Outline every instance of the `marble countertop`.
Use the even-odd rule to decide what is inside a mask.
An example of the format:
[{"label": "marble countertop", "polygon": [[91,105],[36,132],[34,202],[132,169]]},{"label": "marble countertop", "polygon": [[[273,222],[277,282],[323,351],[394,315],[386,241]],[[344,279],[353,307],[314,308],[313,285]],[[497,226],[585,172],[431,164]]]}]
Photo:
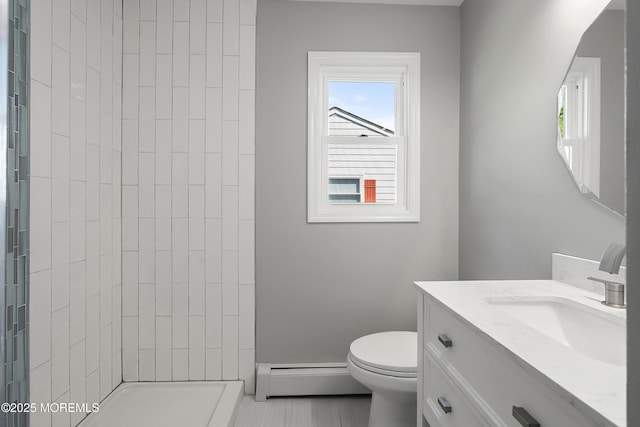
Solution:
[{"label": "marble countertop", "polygon": [[[508,281],[471,281],[415,282],[415,286],[422,292],[427,293],[453,312],[463,321],[478,330],[496,344],[496,348],[515,360],[523,368],[537,376],[564,399],[569,402],[599,426],[626,426],[626,365],[617,365],[599,361],[563,344],[511,317],[487,302],[493,298],[531,297],[562,298],[596,309],[606,317],[621,324],[626,321],[626,310],[605,307],[600,302],[602,298],[595,293],[552,280],[512,280]],[[626,341],[622,340],[620,347],[626,346]]]}]

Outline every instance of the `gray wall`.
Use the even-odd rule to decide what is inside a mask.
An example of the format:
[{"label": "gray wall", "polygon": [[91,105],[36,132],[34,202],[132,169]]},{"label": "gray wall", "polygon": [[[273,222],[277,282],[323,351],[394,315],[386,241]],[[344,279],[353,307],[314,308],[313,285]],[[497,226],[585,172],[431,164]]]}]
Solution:
[{"label": "gray wall", "polygon": [[[275,363],[344,361],[351,341],[370,332],[399,329],[416,330],[414,280],[456,279],[458,270],[458,213],[459,9],[450,7],[396,6],[293,2],[286,0],[261,0],[258,5],[257,40],[256,163],[256,245],[257,361]],[[421,222],[416,224],[310,224],[306,223],[307,53],[311,50],[369,51],[421,51],[421,137]]]},{"label": "gray wall", "polygon": [[460,276],[464,279],[550,278],[550,254],[557,252],[597,259],[610,242],[624,238],[625,225],[622,219],[582,196],[577,189],[556,150],[555,112],[557,91],[569,66],[581,36],[605,7],[607,0],[510,0],[466,0],[461,7],[461,96],[460,175]]},{"label": "gray wall", "polygon": [[601,133],[600,142],[601,146],[600,189],[600,201],[617,212],[624,213],[625,200],[624,185],[625,174],[624,151],[624,11],[618,10],[610,10],[603,13],[584,34],[576,54],[582,57],[596,57],[601,58]]},{"label": "gray wall", "polygon": [[628,209],[627,218],[627,283],[632,284],[627,288],[628,314],[628,337],[627,396],[628,426],[640,426],[640,342],[638,338],[640,334],[640,282],[640,166],[640,100],[640,2],[634,1],[627,1],[627,149],[627,205]]}]

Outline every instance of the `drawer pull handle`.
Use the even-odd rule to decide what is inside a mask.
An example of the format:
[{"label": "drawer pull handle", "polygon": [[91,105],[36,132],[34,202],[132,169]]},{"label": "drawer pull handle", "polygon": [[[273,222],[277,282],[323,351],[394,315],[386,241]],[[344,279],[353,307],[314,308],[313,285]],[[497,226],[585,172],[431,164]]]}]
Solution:
[{"label": "drawer pull handle", "polygon": [[442,344],[443,346],[447,348],[452,347],[452,340],[445,334],[438,334],[438,339]]},{"label": "drawer pull handle", "polygon": [[446,414],[448,414],[452,412],[452,407],[451,405],[445,397],[440,396],[437,400],[439,405]]},{"label": "drawer pull handle", "polygon": [[540,427],[540,425],[525,409],[521,407],[513,406],[512,409],[512,414],[515,419],[524,427]]}]

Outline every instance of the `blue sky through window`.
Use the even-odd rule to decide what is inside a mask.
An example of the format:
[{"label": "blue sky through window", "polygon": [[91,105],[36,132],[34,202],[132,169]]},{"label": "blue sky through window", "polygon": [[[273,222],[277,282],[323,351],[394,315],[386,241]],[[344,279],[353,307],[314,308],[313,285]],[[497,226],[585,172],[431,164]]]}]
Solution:
[{"label": "blue sky through window", "polygon": [[328,85],[328,108],[334,107],[338,107],[387,128],[391,130],[395,130],[395,83],[391,82],[360,82],[338,81],[330,81]]}]

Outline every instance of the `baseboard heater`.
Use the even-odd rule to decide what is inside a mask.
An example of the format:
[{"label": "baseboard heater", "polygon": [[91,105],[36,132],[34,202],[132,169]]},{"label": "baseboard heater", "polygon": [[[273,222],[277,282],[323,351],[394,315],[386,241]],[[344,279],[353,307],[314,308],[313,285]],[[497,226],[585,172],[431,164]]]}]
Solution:
[{"label": "baseboard heater", "polygon": [[268,397],[277,396],[331,395],[360,394],[371,394],[369,390],[352,378],[347,369],[346,363],[284,364],[275,364],[257,363],[256,390],[255,401],[265,401]]}]

